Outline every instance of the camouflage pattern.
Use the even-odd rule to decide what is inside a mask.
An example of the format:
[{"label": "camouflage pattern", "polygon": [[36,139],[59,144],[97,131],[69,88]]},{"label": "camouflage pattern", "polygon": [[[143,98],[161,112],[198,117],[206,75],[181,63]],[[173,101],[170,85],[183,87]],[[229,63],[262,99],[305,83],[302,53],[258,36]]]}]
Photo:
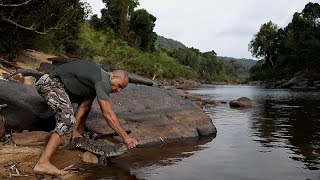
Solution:
[{"label": "camouflage pattern", "polygon": [[55,132],[59,134],[60,135],[65,135],[70,136],[72,128],[75,124],[76,120],[75,120],[73,108],[68,95],[63,84],[59,78],[50,78],[48,74],[44,74],[36,83],[36,87],[38,92],[47,102],[50,108],[54,111],[54,115],[56,120],[56,126],[52,133]]}]

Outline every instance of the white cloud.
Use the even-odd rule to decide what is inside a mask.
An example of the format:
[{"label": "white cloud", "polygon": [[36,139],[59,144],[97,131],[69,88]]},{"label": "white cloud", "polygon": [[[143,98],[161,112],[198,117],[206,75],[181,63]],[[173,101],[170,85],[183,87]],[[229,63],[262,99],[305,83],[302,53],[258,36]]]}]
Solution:
[{"label": "white cloud", "polygon": [[[160,35],[180,41],[189,47],[194,47],[204,51],[214,50],[220,56],[228,56],[242,58],[252,58],[250,52],[248,52],[248,44],[253,37],[253,35],[259,31],[260,26],[270,20],[275,23],[280,27],[286,26],[291,20],[294,12],[300,12],[310,0],[270,0],[266,1],[258,0],[223,0],[225,1],[212,0],[140,0],[140,7],[145,9],[157,18],[155,32]],[[86,1],[93,7],[94,13],[99,12],[104,6],[103,1],[91,0]],[[311,2],[319,2],[319,0],[314,0]]]}]

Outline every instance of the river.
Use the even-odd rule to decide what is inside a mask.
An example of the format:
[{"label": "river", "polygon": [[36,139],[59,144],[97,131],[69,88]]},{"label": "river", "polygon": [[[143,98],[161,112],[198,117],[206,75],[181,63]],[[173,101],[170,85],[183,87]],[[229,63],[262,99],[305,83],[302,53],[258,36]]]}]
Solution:
[{"label": "river", "polygon": [[[204,98],[218,102],[218,106],[204,109],[207,114],[211,117],[218,131],[216,137],[186,140],[178,143],[167,144],[155,147],[136,149],[112,161],[113,163],[108,167],[101,167],[97,166],[91,167],[92,175],[87,178],[92,179],[153,179],[157,180],[168,179],[176,180],[201,179],[205,180],[220,179],[228,180],[239,179],[245,179],[300,180],[320,180],[320,92],[277,89],[267,89],[251,86],[230,85],[222,86],[207,85],[188,92],[200,95]],[[256,101],[256,107],[236,109],[230,108],[228,102],[243,96],[248,97]]]}]

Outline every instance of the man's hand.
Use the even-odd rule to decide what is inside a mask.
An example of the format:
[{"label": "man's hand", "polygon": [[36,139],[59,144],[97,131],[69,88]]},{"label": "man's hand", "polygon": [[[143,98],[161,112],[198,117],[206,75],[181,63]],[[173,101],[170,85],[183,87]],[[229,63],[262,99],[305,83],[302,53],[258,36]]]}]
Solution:
[{"label": "man's hand", "polygon": [[98,102],[102,111],[102,113],[106,121],[110,126],[124,141],[128,148],[129,149],[135,148],[137,146],[138,142],[134,139],[128,136],[128,135],[124,130],[120,124],[120,123],[117,117],[113,111],[112,108],[111,103],[105,100],[98,100]]},{"label": "man's hand", "polygon": [[124,141],[128,148],[129,149],[135,148],[137,146],[138,142],[134,139],[130,137],[129,137],[124,140]]}]

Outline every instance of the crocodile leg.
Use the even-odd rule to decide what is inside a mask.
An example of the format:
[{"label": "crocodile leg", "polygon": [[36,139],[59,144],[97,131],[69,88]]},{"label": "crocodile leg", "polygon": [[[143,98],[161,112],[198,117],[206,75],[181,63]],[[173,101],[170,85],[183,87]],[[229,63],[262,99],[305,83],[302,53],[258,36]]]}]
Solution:
[{"label": "crocodile leg", "polygon": [[104,156],[106,155],[101,155],[99,158],[99,164],[101,164],[103,166],[107,166],[110,160],[110,157]]}]

